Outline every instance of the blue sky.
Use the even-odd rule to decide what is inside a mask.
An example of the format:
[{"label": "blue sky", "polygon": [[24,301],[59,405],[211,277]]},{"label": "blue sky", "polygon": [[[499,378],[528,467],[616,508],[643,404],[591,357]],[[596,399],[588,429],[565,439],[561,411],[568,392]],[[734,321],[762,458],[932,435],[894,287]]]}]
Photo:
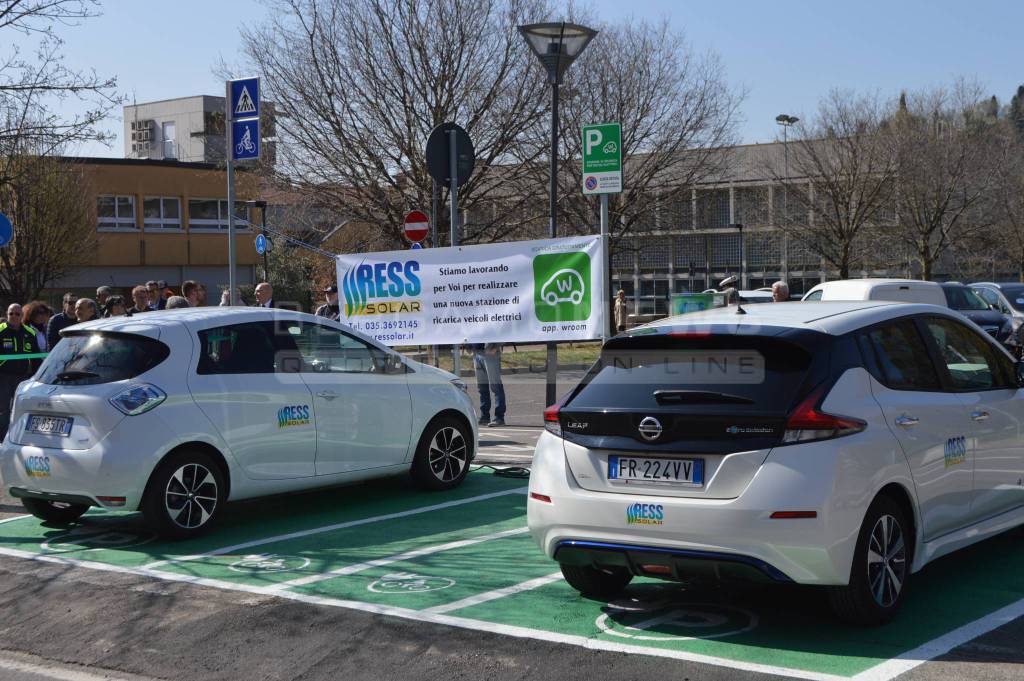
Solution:
[{"label": "blue sky", "polygon": [[[611,20],[629,15],[657,19],[667,16],[698,51],[714,50],[722,57],[729,82],[747,89],[739,135],[743,142],[769,141],[776,136],[775,115],[783,112],[799,116],[813,113],[818,99],[834,87],[873,90],[893,96],[902,88],[913,89],[945,83],[961,75],[977,79],[1004,104],[1024,79],[1024,63],[1020,47],[1024,20],[1024,3],[1017,0],[958,2],[950,0],[861,0],[854,2],[791,0],[777,3],[752,0],[689,2],[666,0],[592,0],[591,5],[600,18]],[[120,91],[140,102],[197,94],[223,94],[223,84],[212,73],[222,56],[229,63],[238,61],[238,25],[259,21],[267,9],[255,0],[180,0],[175,3],[157,3],[150,0],[103,0],[103,16],[61,31],[70,64],[118,76]],[[94,144],[77,151],[83,155],[122,156],[120,138],[111,150]],[[108,129],[120,132],[120,114],[109,120]]]}]

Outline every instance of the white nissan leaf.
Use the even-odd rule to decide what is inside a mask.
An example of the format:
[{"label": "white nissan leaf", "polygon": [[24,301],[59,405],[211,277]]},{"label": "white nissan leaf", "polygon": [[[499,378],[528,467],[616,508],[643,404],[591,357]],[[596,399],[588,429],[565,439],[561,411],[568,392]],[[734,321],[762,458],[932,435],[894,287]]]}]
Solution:
[{"label": "white nissan leaf", "polygon": [[680,581],[701,576],[825,586],[836,613],[852,622],[879,623],[892,619],[904,598],[909,577],[932,560],[1024,522],[1024,400],[1020,367],[990,336],[951,309],[929,305],[875,302],[835,303],[812,302],[730,307],[670,318],[608,340],[600,358],[575,389],[544,414],[547,430],[537,443],[529,489],[529,531],[573,587],[586,595],[611,599],[637,575]]},{"label": "white nissan leaf", "polygon": [[408,472],[422,487],[438,490],[452,489],[462,483],[474,456],[477,433],[473,405],[462,382],[449,373],[410,360],[340,324],[302,313],[254,308],[205,308],[161,312],[85,323],[69,328],[33,378],[21,384],[16,394],[10,429],[0,451],[0,472],[5,490],[35,515],[50,522],[73,522],[91,506],[141,510],[151,525],[165,536],[185,539],[210,529],[227,501],[295,491]]}]

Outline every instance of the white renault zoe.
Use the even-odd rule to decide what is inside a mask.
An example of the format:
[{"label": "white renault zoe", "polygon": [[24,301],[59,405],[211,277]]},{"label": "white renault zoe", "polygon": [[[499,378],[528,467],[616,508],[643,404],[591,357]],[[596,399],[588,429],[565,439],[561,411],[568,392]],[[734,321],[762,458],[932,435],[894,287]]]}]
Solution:
[{"label": "white renault zoe", "polygon": [[826,586],[836,613],[853,622],[878,623],[892,619],[904,598],[908,576],[936,558],[1024,522],[1024,394],[1020,367],[990,336],[951,309],[928,305],[874,302],[840,303],[815,302],[731,307],[671,318],[615,337],[605,344],[601,358],[572,392],[544,414],[547,430],[537,444],[529,487],[528,520],[532,535],[576,590],[596,597],[614,597],[637,575],[676,580],[697,577],[756,579]]},{"label": "white renault zoe", "polygon": [[477,435],[473,404],[455,375],[409,360],[338,323],[301,313],[253,308],[206,308],[170,311],[85,323],[68,329],[35,376],[18,387],[8,434],[0,451],[0,472],[5,490],[38,517],[55,522],[72,522],[91,506],[141,510],[151,525],[165,536],[187,538],[208,530],[227,501],[337,484],[410,471],[416,482],[429,489],[448,490],[463,482],[474,455]]}]

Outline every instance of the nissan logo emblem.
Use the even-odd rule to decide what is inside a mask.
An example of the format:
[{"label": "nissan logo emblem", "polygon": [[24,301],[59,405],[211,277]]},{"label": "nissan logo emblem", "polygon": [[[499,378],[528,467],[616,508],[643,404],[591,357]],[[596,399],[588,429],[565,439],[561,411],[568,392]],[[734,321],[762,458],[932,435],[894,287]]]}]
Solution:
[{"label": "nissan logo emblem", "polygon": [[639,424],[638,429],[642,437],[648,441],[655,441],[662,433],[663,429],[659,420],[653,417],[647,416]]}]

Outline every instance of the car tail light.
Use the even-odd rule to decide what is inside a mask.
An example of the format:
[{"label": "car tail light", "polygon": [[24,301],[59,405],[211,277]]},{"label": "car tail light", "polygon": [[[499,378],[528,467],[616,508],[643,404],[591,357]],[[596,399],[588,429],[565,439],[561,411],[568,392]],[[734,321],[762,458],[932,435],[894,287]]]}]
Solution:
[{"label": "car tail light", "polygon": [[137,415],[147,412],[162,403],[166,399],[166,395],[160,388],[147,384],[130,387],[108,400],[113,406],[126,415]]},{"label": "car tail light", "polygon": [[544,410],[543,415],[544,425],[546,430],[559,437],[563,436],[559,419],[560,405],[556,404],[550,406]]},{"label": "car tail light", "polygon": [[863,431],[866,427],[866,422],[856,418],[831,414],[820,411],[820,405],[827,393],[827,387],[823,385],[814,390],[793,410],[787,421],[783,438],[783,444],[801,443],[840,437]]},{"label": "car tail light", "polygon": [[817,518],[817,511],[775,511],[770,516],[771,519],[812,519]]},{"label": "car tail light", "polygon": [[639,569],[648,574],[663,576],[671,576],[672,572],[672,566],[656,564],[641,564]]}]

